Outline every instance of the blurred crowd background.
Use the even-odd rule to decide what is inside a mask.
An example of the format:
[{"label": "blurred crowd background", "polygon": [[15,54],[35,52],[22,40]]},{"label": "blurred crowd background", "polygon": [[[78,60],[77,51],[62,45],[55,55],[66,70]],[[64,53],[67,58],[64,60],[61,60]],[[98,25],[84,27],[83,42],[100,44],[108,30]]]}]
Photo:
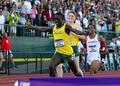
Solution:
[{"label": "blurred crowd background", "polygon": [[76,24],[78,24],[81,28],[82,26],[82,30],[87,30],[89,23],[91,23],[95,26],[96,30],[96,32],[101,32],[99,33],[103,35],[109,40],[115,40],[120,38],[120,0],[0,0],[0,30],[2,33],[7,32],[9,36],[23,36],[24,34],[24,32],[35,33],[35,36],[45,36],[45,34],[38,32],[34,30],[31,30],[24,28],[24,25],[29,24],[33,24],[31,25],[50,27],[54,24],[54,15],[58,12],[60,12],[64,14],[66,20],[66,15],[69,10],[72,10],[76,12]]}]

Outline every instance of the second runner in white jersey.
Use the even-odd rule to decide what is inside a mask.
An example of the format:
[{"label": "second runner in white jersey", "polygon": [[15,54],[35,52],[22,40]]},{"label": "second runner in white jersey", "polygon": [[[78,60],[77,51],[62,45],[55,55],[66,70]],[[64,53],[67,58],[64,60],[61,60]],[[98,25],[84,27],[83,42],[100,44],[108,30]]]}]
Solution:
[{"label": "second runner in white jersey", "polygon": [[100,62],[100,43],[98,39],[98,35],[96,34],[97,35],[93,38],[91,39],[88,35],[87,38],[87,62],[90,66],[92,62],[94,60],[99,60]]}]

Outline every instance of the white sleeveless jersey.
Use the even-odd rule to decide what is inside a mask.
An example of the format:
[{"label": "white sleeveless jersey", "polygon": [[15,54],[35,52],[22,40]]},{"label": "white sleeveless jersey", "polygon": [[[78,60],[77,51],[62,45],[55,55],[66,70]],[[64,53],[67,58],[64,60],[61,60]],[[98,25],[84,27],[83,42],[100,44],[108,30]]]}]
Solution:
[{"label": "white sleeveless jersey", "polygon": [[98,39],[98,35],[95,36],[95,37],[91,39],[88,35],[87,38],[87,57],[88,63],[91,63],[91,61],[96,60],[100,60],[100,43]]}]

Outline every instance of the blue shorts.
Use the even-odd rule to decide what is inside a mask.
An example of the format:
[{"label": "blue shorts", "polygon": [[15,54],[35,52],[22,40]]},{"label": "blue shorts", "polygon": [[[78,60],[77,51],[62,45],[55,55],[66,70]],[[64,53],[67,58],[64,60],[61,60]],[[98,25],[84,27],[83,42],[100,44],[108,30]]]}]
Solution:
[{"label": "blue shorts", "polygon": [[4,54],[7,55],[8,58],[8,54],[12,59],[13,55],[11,50],[7,50],[7,52],[6,50]]}]

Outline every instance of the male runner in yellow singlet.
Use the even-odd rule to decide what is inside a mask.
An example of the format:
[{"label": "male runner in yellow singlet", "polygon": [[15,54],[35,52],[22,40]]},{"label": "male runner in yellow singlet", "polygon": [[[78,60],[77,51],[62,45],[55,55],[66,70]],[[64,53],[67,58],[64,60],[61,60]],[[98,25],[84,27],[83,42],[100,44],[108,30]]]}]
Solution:
[{"label": "male runner in yellow singlet", "polygon": [[55,77],[56,75],[56,71],[55,71],[57,66],[61,63],[68,62],[68,63],[70,67],[70,68],[76,77],[77,76],[81,76],[81,75],[77,70],[75,64],[75,62],[71,59],[71,55],[72,56],[74,52],[73,53],[73,49],[70,42],[70,32],[73,32],[79,35],[86,35],[86,33],[84,32],[82,32],[72,28],[71,26],[66,24],[65,22],[64,24],[64,15],[60,13],[56,13],[55,18],[55,25],[51,28],[53,29],[42,29],[39,27],[35,26],[31,26],[31,28],[33,28],[39,31],[52,31],[53,35],[55,48],[55,52],[51,60],[49,67],[49,73],[50,77]]}]

